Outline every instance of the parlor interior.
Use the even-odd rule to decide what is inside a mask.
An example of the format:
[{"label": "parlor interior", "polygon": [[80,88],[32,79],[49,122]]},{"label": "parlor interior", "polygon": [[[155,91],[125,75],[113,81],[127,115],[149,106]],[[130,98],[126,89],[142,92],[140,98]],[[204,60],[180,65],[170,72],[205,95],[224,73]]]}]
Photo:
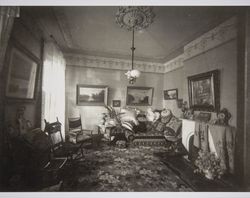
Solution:
[{"label": "parlor interior", "polygon": [[[120,185],[121,179],[111,184],[116,188],[102,188],[92,181],[91,185],[84,180],[85,172],[75,173],[71,171],[92,162],[90,152],[100,152],[104,149],[120,152],[134,152],[149,148],[160,159],[171,174],[178,178],[177,187],[169,188],[153,188],[149,191],[207,191],[250,191],[250,136],[248,95],[249,95],[249,39],[249,7],[177,7],[159,6],[153,7],[153,21],[145,28],[134,32],[134,68],[140,71],[140,76],[131,84],[129,77],[124,74],[131,69],[131,46],[132,32],[123,27],[116,20],[118,7],[101,6],[65,7],[21,7],[1,7],[0,23],[1,27],[0,36],[0,121],[1,191],[98,191],[148,191],[147,189],[137,187],[125,189],[125,184]],[[196,173],[197,166],[195,162],[201,149],[214,154],[219,160],[224,172],[222,176],[211,179],[205,177],[204,173]],[[71,153],[59,158],[55,155],[49,139],[50,135],[59,126],[64,141],[76,145],[73,150],[81,155],[80,160]],[[81,117],[82,134],[70,133],[69,118]],[[124,123],[118,127],[109,118],[116,118],[118,112],[123,112],[127,116]],[[86,90],[92,91],[101,90],[101,94],[90,99],[83,98]],[[70,181],[71,175],[82,174],[82,180]],[[87,170],[96,175],[99,170],[94,166]],[[146,100],[135,99],[145,93]],[[147,163],[148,157],[138,163]],[[98,184],[103,175],[95,180]],[[83,189],[79,184],[85,181]]]}]

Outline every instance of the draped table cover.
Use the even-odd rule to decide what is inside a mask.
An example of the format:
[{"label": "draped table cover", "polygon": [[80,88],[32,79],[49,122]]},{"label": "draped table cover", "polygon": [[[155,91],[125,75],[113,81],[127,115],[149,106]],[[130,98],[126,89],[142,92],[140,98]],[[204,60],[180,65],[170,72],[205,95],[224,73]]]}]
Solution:
[{"label": "draped table cover", "polygon": [[[214,152],[217,157],[220,158],[221,162],[220,161],[221,168],[231,173],[234,173],[234,160],[235,146],[235,142],[236,128],[231,126],[219,125],[217,125],[201,122],[190,120],[183,120],[183,126],[182,130],[184,135],[192,133],[194,136],[194,146],[205,151]],[[185,133],[185,129],[186,130],[190,131],[187,134],[187,131]],[[188,143],[182,142],[186,144]]]}]

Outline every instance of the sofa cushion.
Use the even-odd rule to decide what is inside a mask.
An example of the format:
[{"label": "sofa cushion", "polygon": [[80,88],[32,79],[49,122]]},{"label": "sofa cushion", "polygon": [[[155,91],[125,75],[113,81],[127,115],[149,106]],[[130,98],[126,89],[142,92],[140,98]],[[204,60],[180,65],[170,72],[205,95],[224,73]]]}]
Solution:
[{"label": "sofa cushion", "polygon": [[163,132],[165,128],[165,123],[163,123],[160,121],[156,121],[154,124],[154,129],[159,132]]},{"label": "sofa cushion", "polygon": [[180,128],[182,123],[179,119],[174,116],[173,115],[171,119],[165,126],[164,135],[167,140],[169,136],[170,140],[172,137],[176,137],[178,136],[179,138],[180,134]]}]

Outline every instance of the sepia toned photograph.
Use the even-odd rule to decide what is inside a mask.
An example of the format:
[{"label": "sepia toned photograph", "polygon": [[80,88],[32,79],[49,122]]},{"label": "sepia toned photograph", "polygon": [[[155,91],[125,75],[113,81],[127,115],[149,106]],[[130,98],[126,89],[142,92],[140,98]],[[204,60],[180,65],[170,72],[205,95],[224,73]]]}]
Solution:
[{"label": "sepia toned photograph", "polygon": [[250,145],[249,104],[250,54],[249,31],[250,11],[249,6],[228,5],[161,5],[152,3],[141,5],[112,4],[104,5],[62,5],[5,5],[0,1],[0,160],[0,197],[12,196],[12,192],[19,196],[33,196],[30,192],[43,196],[55,195],[61,197],[67,196],[94,197],[134,196],[155,197],[187,196],[191,193],[192,197],[220,197],[221,193],[237,197],[250,196]]}]

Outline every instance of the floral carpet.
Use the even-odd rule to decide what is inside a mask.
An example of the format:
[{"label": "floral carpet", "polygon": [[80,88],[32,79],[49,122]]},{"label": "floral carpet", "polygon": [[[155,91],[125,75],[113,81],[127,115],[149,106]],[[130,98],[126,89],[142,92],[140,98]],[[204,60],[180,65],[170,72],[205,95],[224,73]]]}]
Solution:
[{"label": "floral carpet", "polygon": [[149,147],[127,148],[124,149],[116,147],[107,146],[103,146],[97,150],[93,149],[86,151],[84,159],[78,163],[76,167],[71,169],[68,173],[67,179],[63,183],[61,190],[65,191],[98,192],[151,192],[155,192],[159,191],[164,192],[191,191],[193,190],[185,184],[179,177],[160,160],[155,153],[160,152],[164,152],[165,147]]}]

